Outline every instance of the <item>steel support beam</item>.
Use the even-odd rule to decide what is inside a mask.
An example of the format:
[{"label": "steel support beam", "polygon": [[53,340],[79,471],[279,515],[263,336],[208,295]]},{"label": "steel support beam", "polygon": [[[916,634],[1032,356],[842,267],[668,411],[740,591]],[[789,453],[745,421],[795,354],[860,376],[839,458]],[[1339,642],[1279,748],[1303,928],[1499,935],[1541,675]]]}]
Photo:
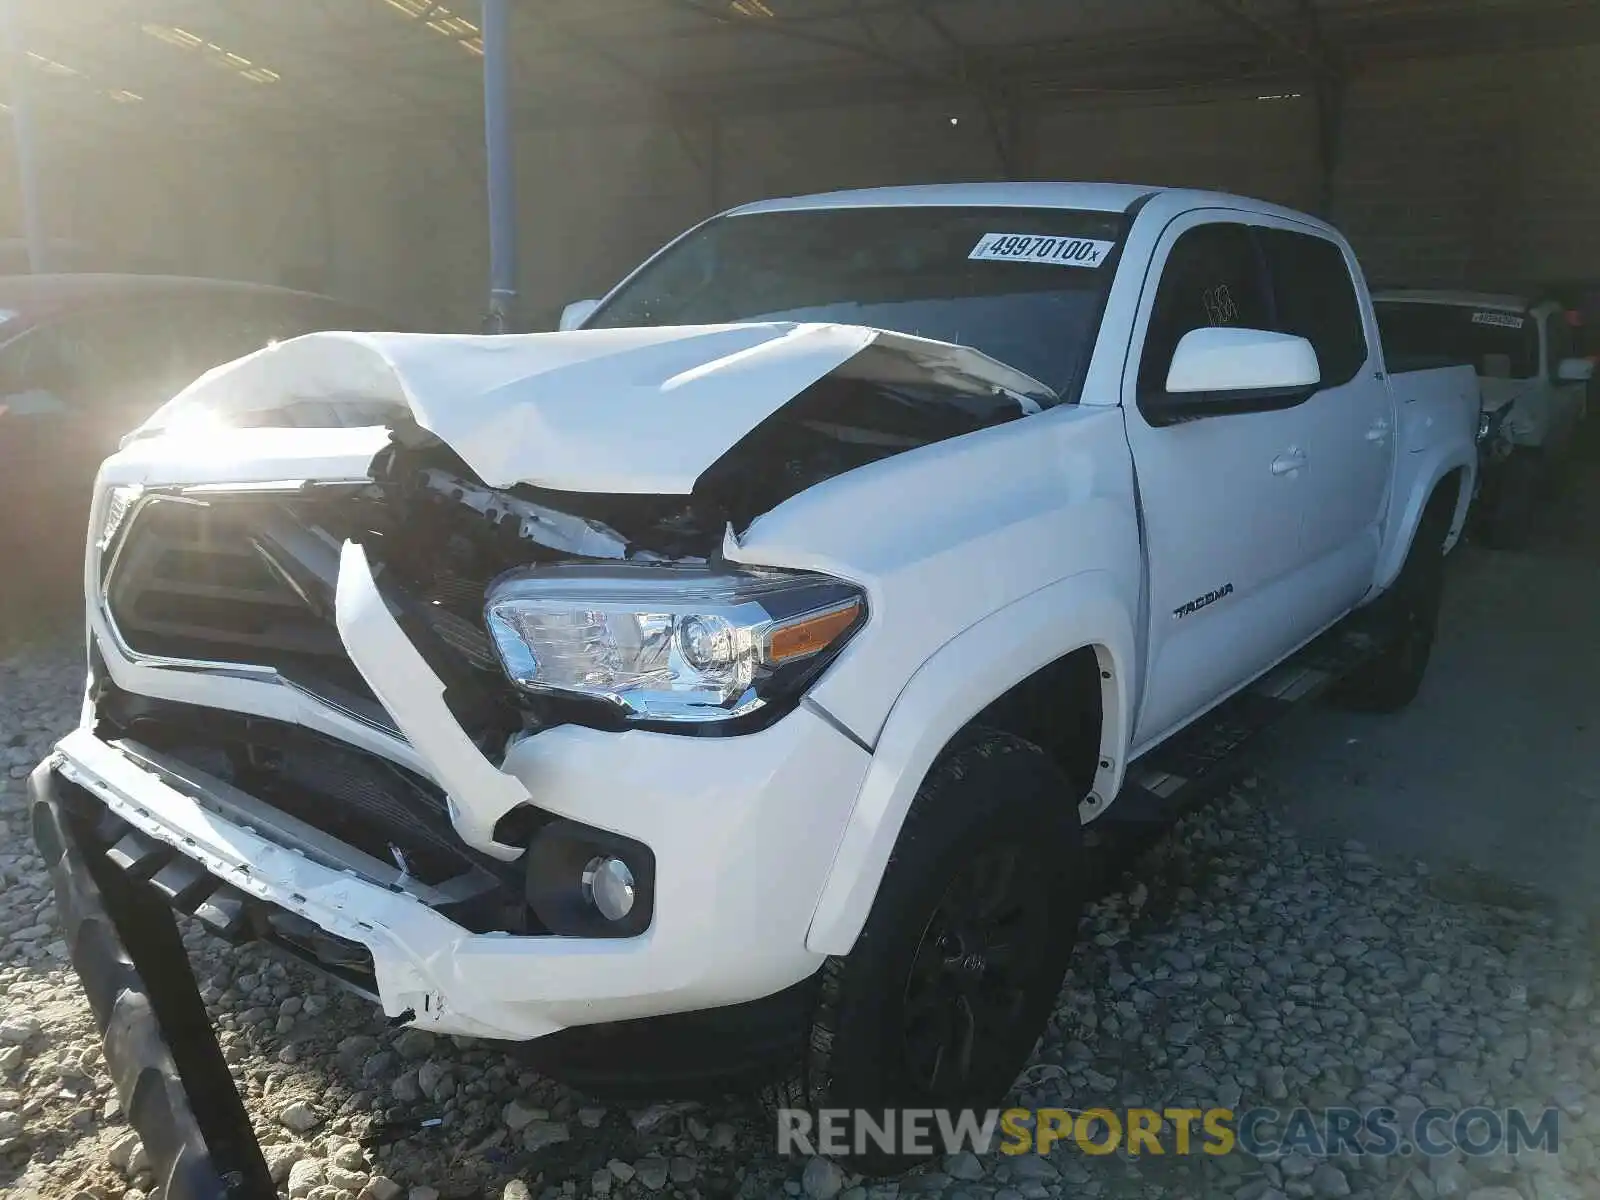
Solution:
[{"label": "steel support beam", "polygon": [[1332,222],[1337,196],[1337,183],[1342,162],[1345,92],[1345,86],[1341,81],[1323,79],[1314,84],[1318,127],[1318,155],[1320,179],[1319,198],[1319,215]]},{"label": "steel support beam", "polygon": [[509,33],[509,0],[482,0],[483,65],[490,270],[489,304],[485,320],[485,332],[504,333],[514,329],[517,298],[517,219],[514,146],[512,133],[510,83],[512,50]]},{"label": "steel support beam", "polygon": [[47,244],[38,186],[38,166],[33,137],[34,133],[27,78],[28,64],[16,30],[16,0],[0,0],[0,20],[3,24],[5,59],[9,76],[9,101],[12,119],[16,167],[18,174],[30,271],[37,274],[47,270]]},{"label": "steel support beam", "polygon": [[1319,199],[1321,217],[1333,222],[1339,171],[1342,163],[1345,101],[1346,95],[1345,72],[1340,68],[1324,36],[1316,0],[1300,0],[1300,8],[1310,47],[1318,62],[1335,64],[1334,71],[1318,74],[1314,81],[1318,128],[1319,162],[1321,181]]}]

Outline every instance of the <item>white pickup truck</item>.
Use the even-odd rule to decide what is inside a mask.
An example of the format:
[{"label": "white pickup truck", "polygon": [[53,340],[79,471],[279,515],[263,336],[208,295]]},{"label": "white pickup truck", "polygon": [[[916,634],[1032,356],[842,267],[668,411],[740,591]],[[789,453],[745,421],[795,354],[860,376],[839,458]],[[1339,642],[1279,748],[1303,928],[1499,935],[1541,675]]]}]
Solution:
[{"label": "white pickup truck", "polygon": [[[37,836],[72,912],[100,912],[139,960],[152,910],[128,899],[151,890],[231,937],[264,939],[371,997],[395,1024],[546,1046],[557,1069],[599,1045],[695,1046],[668,1090],[730,1046],[784,1075],[798,1104],[987,1107],[1009,1088],[1040,1033],[1072,954],[1089,872],[1084,827],[1180,790],[1191,770],[1167,753],[1224,704],[1289,702],[1334,672],[1290,657],[1332,639],[1368,652],[1338,685],[1349,703],[1392,710],[1417,692],[1433,636],[1443,566],[1474,493],[1477,386],[1470,366],[1390,374],[1362,273],[1342,236],[1311,217],[1235,196],[1112,185],[993,184],[863,191],[759,203],[711,219],[657,253],[568,331],[512,336],[309,334],[216,369],[181,393],[101,468],[85,572],[91,655],[83,719],[32,776]],[[69,932],[85,980],[114,938]]]},{"label": "white pickup truck", "polygon": [[1446,291],[1390,291],[1373,297],[1381,334],[1393,364],[1471,363],[1480,376],[1482,412],[1479,429],[1481,476],[1474,516],[1492,545],[1508,549],[1523,546],[1534,530],[1541,501],[1552,494],[1579,441],[1595,364],[1577,356],[1565,306],[1554,300],[1537,301],[1518,296]]}]

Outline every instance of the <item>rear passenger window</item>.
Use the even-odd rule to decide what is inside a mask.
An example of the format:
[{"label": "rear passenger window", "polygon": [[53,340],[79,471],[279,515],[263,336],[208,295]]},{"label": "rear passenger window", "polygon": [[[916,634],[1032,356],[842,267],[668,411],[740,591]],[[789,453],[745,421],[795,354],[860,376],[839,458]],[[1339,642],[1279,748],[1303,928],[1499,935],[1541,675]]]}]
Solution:
[{"label": "rear passenger window", "polygon": [[1184,335],[1195,329],[1216,326],[1258,329],[1270,329],[1270,310],[1260,256],[1247,228],[1235,223],[1199,225],[1180,235],[1163,266],[1141,358],[1138,386],[1140,396],[1163,393],[1174,352]]},{"label": "rear passenger window", "polygon": [[1345,257],[1337,244],[1320,237],[1271,228],[1256,229],[1269,263],[1277,315],[1276,330],[1308,339],[1317,351],[1324,387],[1336,387],[1352,381],[1364,366],[1369,355],[1359,300]]}]

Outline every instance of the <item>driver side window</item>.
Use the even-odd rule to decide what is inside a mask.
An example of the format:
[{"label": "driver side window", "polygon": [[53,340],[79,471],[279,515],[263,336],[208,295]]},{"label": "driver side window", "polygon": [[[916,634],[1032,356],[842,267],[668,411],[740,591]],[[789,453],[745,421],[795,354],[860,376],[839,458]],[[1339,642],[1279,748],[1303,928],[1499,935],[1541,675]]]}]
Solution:
[{"label": "driver side window", "polygon": [[1138,378],[1138,395],[1145,396],[1164,393],[1168,371],[1175,351],[1183,336],[1194,329],[1221,326],[1258,329],[1273,328],[1263,265],[1253,238],[1245,226],[1234,223],[1213,223],[1194,227],[1179,236],[1164,264],[1144,342]]}]

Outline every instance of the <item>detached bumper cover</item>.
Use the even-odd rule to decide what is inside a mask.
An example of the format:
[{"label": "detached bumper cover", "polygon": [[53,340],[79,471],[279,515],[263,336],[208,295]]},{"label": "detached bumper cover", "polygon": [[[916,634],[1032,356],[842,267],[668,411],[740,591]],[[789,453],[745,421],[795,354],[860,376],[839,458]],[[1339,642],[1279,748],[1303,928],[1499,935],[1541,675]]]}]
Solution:
[{"label": "detached bumper cover", "polygon": [[34,839],[51,872],[61,921],[71,956],[103,1037],[103,1052],[124,1111],[137,1131],[167,1200],[257,1200],[277,1193],[203,1005],[170,909],[149,885],[126,878],[102,856],[86,850],[77,834],[84,817],[65,806],[59,779],[48,762],[34,771],[29,783]]},{"label": "detached bumper cover", "polygon": [[368,952],[373,989],[385,1015],[434,1032],[516,1041],[538,1039],[566,1028],[698,1010],[763,998],[810,977],[823,959],[805,948],[805,932],[867,762],[866,753],[803,709],[764,732],[739,738],[698,739],[646,733],[606,734],[575,728],[556,729],[521,742],[508,765],[551,812],[638,839],[656,855],[655,907],[651,928],[632,938],[586,938],[470,932],[431,907],[422,885],[403,885],[314,857],[268,838],[266,825],[229,817],[199,771],[173,782],[83,727],[61,739],[52,760],[59,776],[88,793],[127,826],[238,896]]}]

